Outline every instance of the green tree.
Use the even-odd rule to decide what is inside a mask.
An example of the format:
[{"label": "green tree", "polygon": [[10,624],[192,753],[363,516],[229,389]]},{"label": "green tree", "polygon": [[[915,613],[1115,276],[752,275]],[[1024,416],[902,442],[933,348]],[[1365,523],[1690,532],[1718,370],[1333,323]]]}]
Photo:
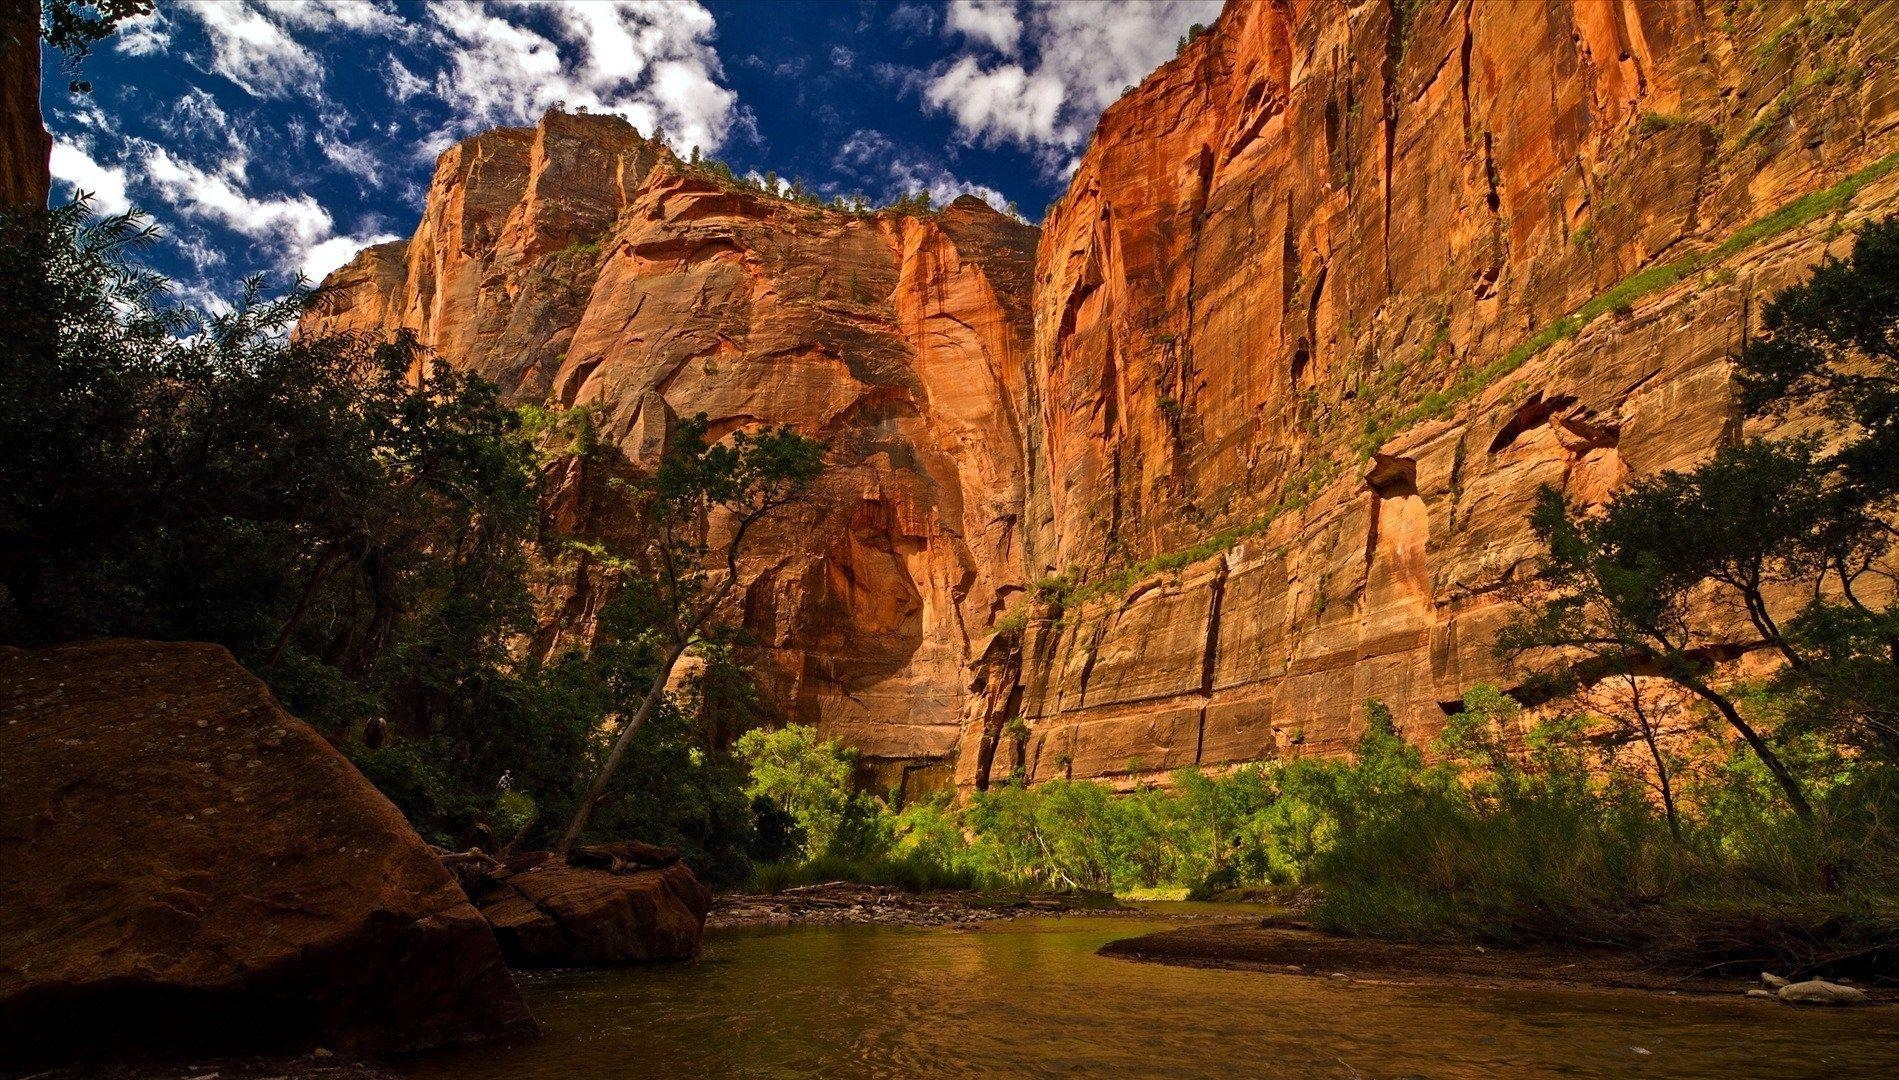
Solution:
[{"label": "green tree", "polygon": [[[1612,500],[1601,515],[1585,519],[1572,512],[1556,489],[1543,488],[1531,518],[1532,530],[1547,549],[1532,586],[1520,596],[1527,611],[1499,633],[1498,650],[1519,658],[1537,658],[1555,650],[1556,683],[1567,686],[1591,683],[1605,677],[1651,674],[1666,678],[1710,704],[1760,758],[1797,814],[1809,819],[1813,811],[1801,785],[1763,736],[1743,715],[1731,695],[1716,687],[1713,672],[1726,644],[1719,630],[1695,619],[1709,569],[1708,552],[1696,558],[1692,544],[1723,539],[1713,535],[1715,518],[1698,516],[1697,496],[1712,490],[1686,474],[1668,473],[1639,482]],[[1718,455],[1713,467],[1698,473],[1699,480],[1716,479],[1729,473],[1728,462]]]},{"label": "green tree", "polygon": [[524,562],[537,520],[536,475],[515,415],[486,382],[425,361],[415,341],[290,335],[304,294],[265,300],[254,282],[230,313],[208,319],[166,302],[165,281],[140,267],[136,256],[155,234],[135,215],[94,221],[86,203],[8,211],[0,219],[0,389],[0,640],[25,646],[111,635],[214,641],[264,676],[289,707],[340,742],[396,734],[420,749],[454,744],[435,756],[456,763],[408,786],[414,795],[440,794],[429,806],[492,799],[501,764],[484,777],[469,771],[487,734],[475,717],[495,714],[510,694],[508,640],[530,620]]},{"label": "green tree", "polygon": [[1810,599],[1782,626],[1762,624],[1763,636],[1787,658],[1775,687],[1793,701],[1789,719],[1797,729],[1821,730],[1888,763],[1899,763],[1899,612],[1890,589],[1895,514],[1899,509],[1899,334],[1899,216],[1863,225],[1847,259],[1827,257],[1804,282],[1779,292],[1764,311],[1763,333],[1744,348],[1737,361],[1742,406],[1749,416],[1821,420],[1833,438],[1797,443],[1801,468],[1787,505],[1777,505],[1772,527],[1785,538],[1782,557],[1795,588]]},{"label": "green tree", "polygon": [[[1777,685],[1797,701],[1796,724],[1823,729],[1892,761],[1899,757],[1899,610],[1864,583],[1890,580],[1894,514],[1899,497],[1899,293],[1899,218],[1864,227],[1849,259],[1825,259],[1806,282],[1781,291],[1767,307],[1762,334],[1736,358],[1741,404],[1747,414],[1822,420],[1829,433],[1746,440],[1722,447],[1699,468],[1645,478],[1619,494],[1595,517],[1576,515],[1554,489],[1542,491],[1531,521],[1547,550],[1526,614],[1503,633],[1499,648],[1518,656],[1554,649],[1566,652],[1557,669],[1568,684],[1657,674],[1701,698],[1742,736],[1803,820],[1813,816],[1803,785],[1714,677],[1716,665],[1742,648],[1771,648],[1785,663]],[[1710,595],[1744,613],[1754,640],[1736,642]]]},{"label": "green tree", "polygon": [[726,606],[745,584],[741,563],[754,529],[770,516],[802,500],[823,469],[824,445],[785,428],[769,428],[755,435],[737,431],[728,442],[708,442],[709,421],[704,414],[682,422],[671,434],[654,475],[623,486],[646,526],[619,549],[594,548],[593,555],[625,579],[615,603],[613,635],[625,657],[622,693],[610,718],[611,743],[593,783],[582,798],[556,849],[564,853],[580,836],[636,734],[661,705],[678,662],[693,648],[718,644],[730,637]]},{"label": "green tree", "polygon": [[764,800],[792,818],[803,831],[805,852],[816,856],[828,852],[845,824],[852,797],[851,783],[856,753],[833,740],[820,740],[814,728],[792,724],[776,730],[754,729],[741,736],[734,749],[749,769],[748,796]]}]

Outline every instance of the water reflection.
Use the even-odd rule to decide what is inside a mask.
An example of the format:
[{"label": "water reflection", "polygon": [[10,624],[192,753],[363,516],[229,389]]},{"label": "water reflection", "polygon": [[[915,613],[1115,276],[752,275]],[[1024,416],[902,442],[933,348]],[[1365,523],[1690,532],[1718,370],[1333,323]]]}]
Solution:
[{"label": "water reflection", "polygon": [[992,924],[979,930],[848,927],[733,931],[709,935],[703,959],[682,966],[531,976],[526,989],[547,1033],[535,1042],[431,1057],[408,1064],[410,1076],[508,1080],[659,1077],[1190,1076],[1489,1078],[1507,1076],[1712,1078],[1899,1075],[1899,1017],[1888,1011],[1799,1011],[1757,1002],[1714,1003],[1652,996],[1379,987],[1290,976],[1175,968],[1097,957],[1100,944],[1163,926],[1156,919],[1051,917]]}]

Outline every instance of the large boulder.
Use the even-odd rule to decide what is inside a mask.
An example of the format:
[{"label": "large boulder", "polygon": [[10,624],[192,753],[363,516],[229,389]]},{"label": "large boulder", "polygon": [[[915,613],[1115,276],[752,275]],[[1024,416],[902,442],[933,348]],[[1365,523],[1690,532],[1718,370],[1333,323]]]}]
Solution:
[{"label": "large boulder", "polygon": [[568,861],[544,856],[513,860],[512,866],[463,871],[463,881],[475,903],[489,921],[509,963],[518,967],[604,966],[656,960],[687,959],[697,956],[712,896],[672,850],[628,843],[576,850]]},{"label": "large boulder", "polygon": [[0,1058],[47,1058],[106,1049],[277,1049],[314,1043],[363,1052],[397,1052],[534,1030],[535,1024],[484,920],[398,811],[316,732],[281,710],[264,685],[216,645],[105,641],[28,653],[0,649],[0,804]]}]

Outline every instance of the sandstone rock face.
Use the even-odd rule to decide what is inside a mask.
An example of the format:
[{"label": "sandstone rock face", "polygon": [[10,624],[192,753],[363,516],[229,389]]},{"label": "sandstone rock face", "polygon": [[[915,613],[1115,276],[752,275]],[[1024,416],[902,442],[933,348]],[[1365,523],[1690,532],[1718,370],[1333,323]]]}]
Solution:
[{"label": "sandstone rock face", "polygon": [[[778,522],[761,545],[758,583],[743,600],[744,620],[758,643],[764,686],[784,715],[851,742],[898,783],[905,768],[952,760],[973,653],[1023,582],[1019,520],[1024,498],[1028,285],[1036,232],[970,198],[923,218],[826,210],[719,183],[611,117],[550,113],[536,128],[499,130],[465,141],[441,156],[423,220],[411,240],[368,250],[329,279],[330,302],[302,331],[412,329],[443,361],[491,376],[519,401],[592,410],[600,435],[635,463],[653,462],[672,418],[708,413],[716,437],[747,426],[787,424],[829,443],[831,465],[815,513]],[[584,557],[566,570],[533,647],[548,653],[585,638],[599,597]],[[619,510],[574,471],[562,476],[559,515],[565,526],[611,536]]]},{"label": "sandstone rock face", "polygon": [[0,206],[45,205],[50,191],[49,157],[53,141],[43,124],[40,107],[40,59],[37,29],[40,5],[29,0],[0,0]]},{"label": "sandstone rock face", "polygon": [[[1163,780],[1166,770],[1343,749],[1359,734],[1366,699],[1385,700],[1408,735],[1427,740],[1471,684],[1513,679],[1490,654],[1496,626],[1511,613],[1498,590],[1536,551],[1524,519],[1538,486],[1553,483],[1582,505],[1599,501],[1631,476],[1692,464],[1737,430],[1727,366],[1763,297],[1851,242],[1842,227],[1898,208],[1899,4],[1759,5],[1736,11],[1692,3],[1429,3],[1230,3],[1214,27],[1107,111],[1068,191],[1047,216],[1036,268],[1029,467],[1048,493],[1025,519],[1031,571],[1084,583],[1004,647],[967,714],[957,779],[981,784],[1008,754],[984,756],[1005,723],[1027,738],[1000,739],[1028,775]],[[1856,174],[1849,194],[1792,228],[1743,228]],[[1651,275],[1599,300],[1629,275],[1701,253],[1693,273]],[[1538,332],[1581,309],[1562,334]]]},{"label": "sandstone rock face", "polygon": [[0,1058],[25,1059],[124,1049],[240,1049],[313,1043],[368,1052],[397,1052],[535,1029],[485,921],[398,812],[316,733],[278,708],[265,687],[216,646],[110,641],[0,656],[0,960]]},{"label": "sandstone rock face", "polygon": [[504,954],[514,967],[603,966],[655,960],[695,958],[712,896],[684,864],[676,861],[665,867],[613,871],[548,863],[527,870],[497,874],[471,895],[492,926]]},{"label": "sandstone rock face", "polygon": [[[1375,697],[1419,740],[1475,682],[1512,682],[1490,651],[1508,609],[1499,590],[1536,552],[1523,518],[1543,483],[1596,503],[1633,476],[1694,463],[1738,431],[1727,364],[1764,297],[1847,243],[1852,222],[1899,208],[1899,3],[1502,2],[1345,3],[1232,2],[1214,27],[1111,107],[1041,235],[967,202],[922,218],[847,215],[720,187],[610,119],[551,115],[536,129],[491,132],[444,154],[417,236],[365,254],[331,280],[337,305],[315,328],[415,329],[446,361],[488,373],[523,400],[596,407],[606,436],[637,461],[656,454],[669,416],[706,411],[723,431],[785,421],[831,440],[837,466],[815,525],[779,529],[745,609],[776,701],[891,767],[879,779],[981,786],[998,774],[1153,780],[1184,764],[1215,766],[1348,747]],[[551,602],[539,649],[585,634],[594,594],[583,562]],[[575,495],[567,519],[611,531],[612,510]]]}]

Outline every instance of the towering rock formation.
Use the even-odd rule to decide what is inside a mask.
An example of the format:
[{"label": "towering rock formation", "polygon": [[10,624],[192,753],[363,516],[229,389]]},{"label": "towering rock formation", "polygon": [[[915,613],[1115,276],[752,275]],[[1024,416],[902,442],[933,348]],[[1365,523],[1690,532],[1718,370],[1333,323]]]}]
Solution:
[{"label": "towering rock formation", "polygon": [[[652,463],[672,419],[706,412],[717,437],[746,426],[788,424],[829,442],[831,465],[814,515],[783,520],[762,540],[758,583],[744,599],[744,620],[758,644],[765,689],[784,714],[846,740],[889,769],[877,782],[901,782],[904,767],[940,763],[931,782],[943,783],[955,748],[971,653],[1023,586],[1018,519],[1024,499],[1028,284],[1036,231],[967,198],[926,217],[862,215],[770,197],[684,164],[617,118],[551,113],[534,129],[502,129],[466,141],[443,154],[415,237],[366,251],[329,279],[330,301],[304,331],[414,329],[443,361],[488,375],[519,401],[591,410],[601,437],[636,462]],[[549,652],[587,631],[599,597],[586,556],[578,556],[547,605],[548,618],[535,647]],[[567,525],[611,534],[619,509],[571,473],[560,478]]]},{"label": "towering rock formation", "polygon": [[980,783],[987,752],[1019,699],[1018,762],[1035,780],[1060,775],[1136,778],[1195,763],[1209,766],[1340,747],[1355,738],[1367,698],[1386,701],[1407,734],[1427,739],[1473,682],[1509,680],[1489,648],[1508,609],[1498,591],[1536,552],[1524,518],[1538,486],[1553,483],[1579,504],[1595,503],[1631,475],[1691,464],[1736,430],[1726,359],[1742,343],[1756,299],[1800,275],[1857,217],[1898,208],[1899,4],[1485,3],[1395,0],[1378,3],[1231,3],[1215,26],[1106,112],[1066,196],[1048,213],[1036,268],[1035,371],[1042,406],[1031,469],[1046,477],[1049,501],[1026,523],[1039,574],[1060,575],[1061,620],[1037,622],[996,671],[1015,680],[974,706],[959,777]]},{"label": "towering rock formation", "polygon": [[[718,431],[784,421],[830,439],[837,464],[819,528],[780,530],[745,618],[764,646],[769,688],[788,711],[890,763],[954,760],[963,786],[1008,773],[1145,780],[1195,762],[1209,767],[1346,746],[1374,696],[1424,739],[1472,683],[1508,679],[1489,647],[1508,610],[1499,591],[1536,551],[1523,518],[1540,484],[1595,503],[1633,475],[1692,463],[1737,431],[1727,365],[1760,299],[1848,240],[1845,225],[1899,207],[1899,2],[1713,6],[1691,2],[1233,2],[1212,28],[1111,108],[1041,236],[967,199],[936,216],[846,215],[722,186],[611,119],[550,115],[537,129],[490,132],[445,153],[415,238],[366,252],[331,280],[335,306],[315,327],[414,328],[447,362],[485,372],[522,400],[595,407],[608,440],[649,461],[669,416],[707,411]],[[543,649],[586,626],[586,565],[552,604]],[[611,510],[575,500],[571,515],[610,528]]]},{"label": "towering rock formation", "polygon": [[0,206],[46,204],[51,182],[49,166],[52,140],[43,123],[40,107],[40,53],[38,32],[39,4],[33,0],[0,0]]}]

